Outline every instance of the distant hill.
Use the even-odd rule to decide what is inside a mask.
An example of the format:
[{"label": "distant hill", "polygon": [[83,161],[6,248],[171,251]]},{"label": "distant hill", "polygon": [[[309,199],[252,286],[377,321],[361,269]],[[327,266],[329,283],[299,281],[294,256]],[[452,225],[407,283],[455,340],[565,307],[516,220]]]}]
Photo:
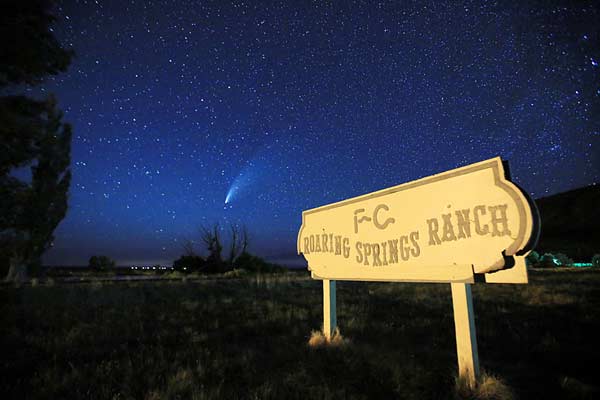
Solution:
[{"label": "distant hill", "polygon": [[534,200],[541,215],[541,236],[535,250],[540,253],[549,252],[554,253],[558,252],[563,253],[577,261],[589,261],[593,254],[600,254],[600,185],[593,185]]}]

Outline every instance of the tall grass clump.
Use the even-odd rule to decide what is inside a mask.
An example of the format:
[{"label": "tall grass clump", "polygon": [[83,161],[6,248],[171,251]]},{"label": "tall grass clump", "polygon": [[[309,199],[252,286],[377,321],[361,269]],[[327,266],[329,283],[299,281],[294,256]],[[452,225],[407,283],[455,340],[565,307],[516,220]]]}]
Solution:
[{"label": "tall grass clump", "polygon": [[462,400],[514,400],[515,397],[510,387],[506,385],[502,379],[484,372],[483,371],[474,388],[470,386],[467,379],[463,377],[457,377],[455,385],[455,398]]},{"label": "tall grass clump", "polygon": [[226,278],[240,278],[248,276],[249,274],[248,270],[242,269],[235,269],[226,272],[222,275]]},{"label": "tall grass clump", "polygon": [[312,331],[308,343],[309,347],[314,348],[318,348],[327,346],[332,347],[342,347],[350,344],[350,340],[348,338],[344,338],[341,334],[337,326],[334,331],[332,336],[329,338],[326,337],[322,330],[320,331]]}]

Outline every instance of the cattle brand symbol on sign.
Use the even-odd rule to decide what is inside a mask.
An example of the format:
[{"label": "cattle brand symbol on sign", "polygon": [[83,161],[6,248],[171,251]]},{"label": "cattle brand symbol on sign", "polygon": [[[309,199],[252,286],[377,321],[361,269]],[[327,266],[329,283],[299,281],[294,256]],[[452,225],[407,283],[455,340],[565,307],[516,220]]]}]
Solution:
[{"label": "cattle brand symbol on sign", "polygon": [[[298,234],[297,249],[306,259],[313,278],[324,280],[324,292],[328,297],[325,302],[335,309],[335,280],[441,282],[452,282],[455,315],[457,311],[456,297],[465,299],[468,316],[472,319],[470,288],[469,284],[478,281],[490,283],[527,283],[527,273],[524,258],[535,244],[539,234],[539,218],[534,202],[509,179],[506,163],[498,157],[450,171],[302,212],[302,225]],[[327,317],[323,328],[333,328],[336,320]],[[471,351],[476,365],[476,346],[471,346]],[[458,294],[462,284],[466,291],[464,297]],[[477,366],[470,365],[471,369],[477,371]],[[474,341],[474,323],[471,332]],[[332,310],[325,310],[326,316]]]}]

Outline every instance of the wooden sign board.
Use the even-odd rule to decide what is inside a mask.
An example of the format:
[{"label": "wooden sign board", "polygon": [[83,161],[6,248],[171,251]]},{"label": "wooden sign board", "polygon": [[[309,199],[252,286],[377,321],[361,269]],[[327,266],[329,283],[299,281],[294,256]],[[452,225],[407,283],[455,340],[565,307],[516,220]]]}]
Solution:
[{"label": "wooden sign board", "polygon": [[528,283],[524,258],[536,242],[539,232],[538,213],[532,200],[517,186],[509,180],[503,161],[498,157],[492,159],[303,212],[297,244],[298,253],[303,254],[314,279],[371,281],[459,282],[472,283],[478,274],[485,282],[504,283]]},{"label": "wooden sign board", "polygon": [[490,283],[528,283],[525,257],[537,242],[540,225],[538,212],[533,200],[509,179],[507,163],[497,157],[492,159],[303,212],[302,223],[298,236],[297,249],[306,259],[313,278],[323,280],[324,333],[329,339],[336,327],[336,280],[379,281],[450,282],[453,301],[459,373],[472,386],[476,384],[479,366],[473,306],[470,284],[479,281]]}]

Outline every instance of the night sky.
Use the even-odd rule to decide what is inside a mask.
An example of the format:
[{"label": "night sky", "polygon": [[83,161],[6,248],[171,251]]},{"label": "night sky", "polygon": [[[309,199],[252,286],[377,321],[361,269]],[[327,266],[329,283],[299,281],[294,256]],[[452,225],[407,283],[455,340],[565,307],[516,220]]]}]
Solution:
[{"label": "night sky", "polygon": [[251,233],[251,251],[274,260],[293,256],[301,211],[500,155],[509,161],[514,181],[536,198],[599,182],[600,170],[600,6],[598,2],[540,1],[463,2],[405,1],[374,2],[340,1],[225,2],[100,0],[59,2],[53,31],[63,44],[77,53],[68,71],[31,90],[31,94],[54,92],[74,131],[72,149],[72,180],[68,214],[55,232],[54,248],[45,255],[46,264],[85,265],[92,254],[106,254],[122,265],[170,263],[182,253],[184,239],[199,240],[198,226],[245,224]]}]

